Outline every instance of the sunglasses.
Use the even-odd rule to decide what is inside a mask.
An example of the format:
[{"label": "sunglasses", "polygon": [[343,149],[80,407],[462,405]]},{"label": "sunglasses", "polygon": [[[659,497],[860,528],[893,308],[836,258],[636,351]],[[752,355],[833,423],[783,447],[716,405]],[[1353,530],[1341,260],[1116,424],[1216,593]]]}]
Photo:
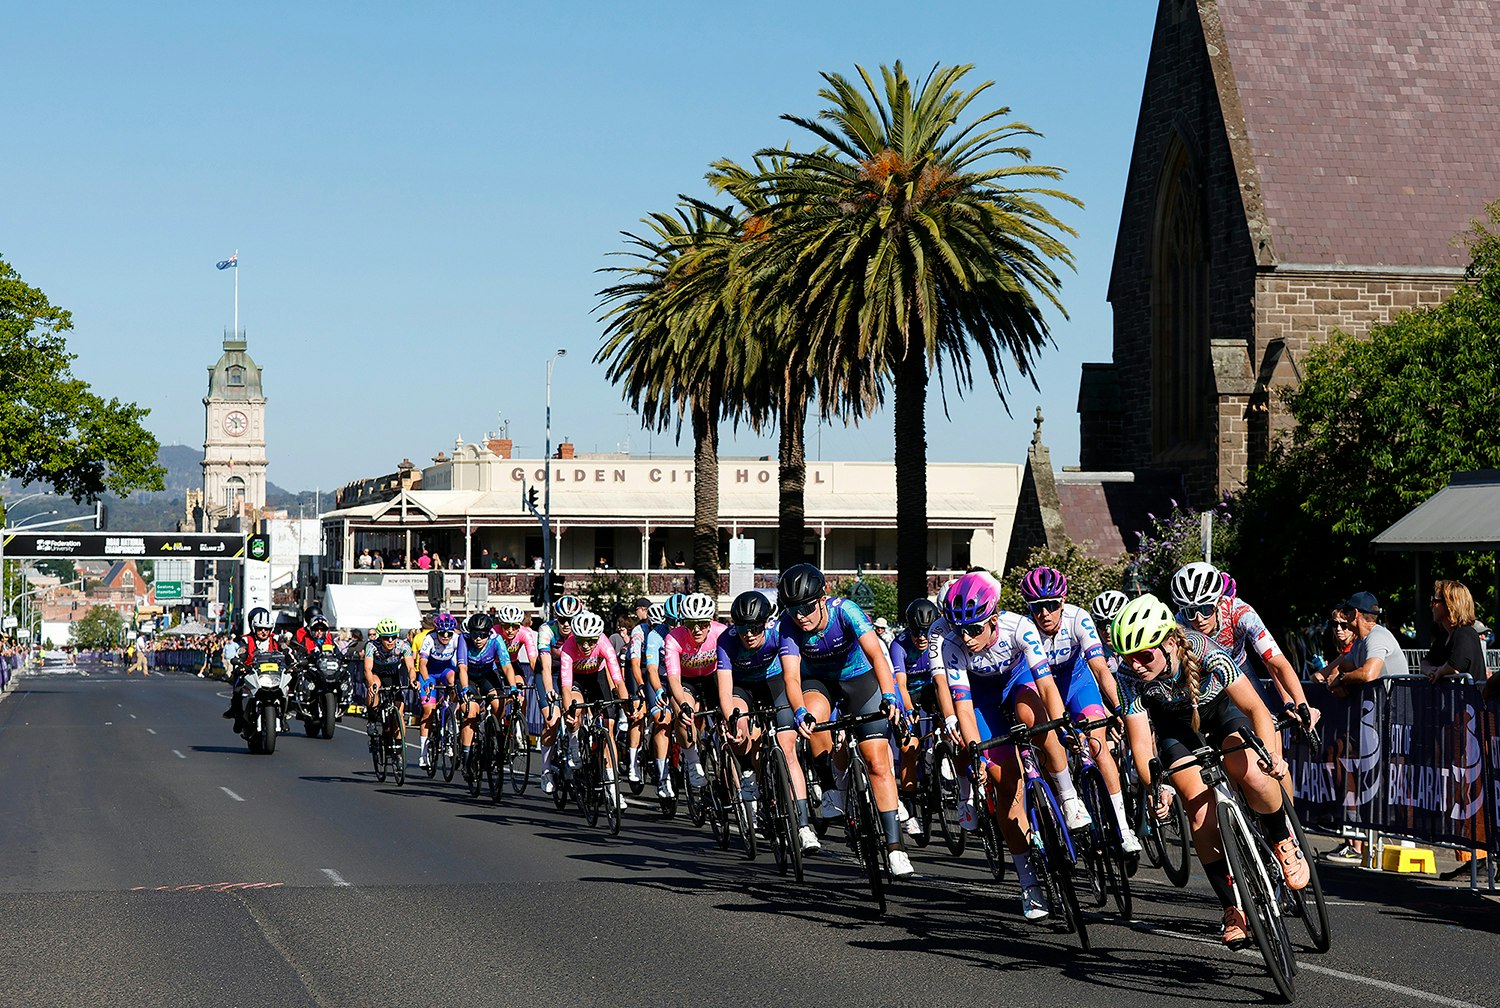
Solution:
[{"label": "sunglasses", "polygon": [[693,620],[684,620],[683,625],[690,630],[703,630],[708,628],[712,621],[710,620],[697,619]]},{"label": "sunglasses", "polygon": [[764,622],[753,624],[735,624],[735,628],[741,637],[748,637],[760,635],[765,631],[767,624]]},{"label": "sunglasses", "polygon": [[1133,667],[1142,668],[1147,668],[1154,664],[1156,654],[1160,651],[1159,646],[1142,651],[1120,655],[1123,662]]},{"label": "sunglasses", "polygon": [[1352,624],[1348,622],[1340,620],[1336,620],[1331,622],[1331,626],[1335,629],[1348,629],[1352,628]]},{"label": "sunglasses", "polygon": [[1041,601],[1029,603],[1029,609],[1033,614],[1046,613],[1051,613],[1060,610],[1063,604],[1061,600],[1044,600]]},{"label": "sunglasses", "polygon": [[580,649],[586,651],[592,650],[597,643],[599,639],[598,637],[578,637],[577,641]]},{"label": "sunglasses", "polygon": [[454,631],[436,631],[435,635],[441,638],[450,638],[454,635]]},{"label": "sunglasses", "polygon": [[818,607],[821,603],[822,599],[817,599],[800,605],[790,607],[790,611],[796,616],[809,616],[816,612]]},{"label": "sunglasses", "polygon": [[966,638],[973,638],[982,635],[988,628],[988,624],[982,622],[973,624],[960,624],[957,629],[962,636]]},{"label": "sunglasses", "polygon": [[520,624],[514,623],[503,622],[497,625],[502,629],[512,631],[519,629]]},{"label": "sunglasses", "polygon": [[1189,618],[1206,618],[1213,614],[1217,606],[1212,603],[1206,603],[1204,604],[1185,606],[1183,610],[1184,614]]}]

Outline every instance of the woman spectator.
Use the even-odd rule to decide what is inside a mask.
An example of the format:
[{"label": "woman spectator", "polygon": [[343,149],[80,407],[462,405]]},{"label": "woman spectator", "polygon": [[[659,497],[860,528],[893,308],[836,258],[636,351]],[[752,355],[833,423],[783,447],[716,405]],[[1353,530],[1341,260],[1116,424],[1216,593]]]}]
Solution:
[{"label": "woman spectator", "polygon": [[1421,662],[1422,672],[1433,682],[1445,676],[1469,675],[1475,682],[1483,682],[1486,677],[1483,643],[1475,626],[1475,608],[1470,590],[1461,582],[1454,580],[1436,580],[1429,603],[1434,621],[1441,634]]}]

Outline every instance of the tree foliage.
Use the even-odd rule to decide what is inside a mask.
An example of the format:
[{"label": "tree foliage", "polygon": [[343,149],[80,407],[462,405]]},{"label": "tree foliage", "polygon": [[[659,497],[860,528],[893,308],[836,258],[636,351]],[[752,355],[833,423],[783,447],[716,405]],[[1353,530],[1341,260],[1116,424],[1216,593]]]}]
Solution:
[{"label": "tree foliage", "polygon": [[108,490],[123,496],[135,489],[161,489],[164,470],[156,463],[157,440],[143,425],[148,409],[95,395],[88,384],[72,376],[70,366],[76,355],[69,353],[62,334],[72,329],[71,313],[50,304],[42,291],[26,284],[14,268],[0,258],[0,477],[46,486],[79,502]]},{"label": "tree foliage", "polygon": [[1019,584],[1026,571],[1037,566],[1050,566],[1064,573],[1068,579],[1068,601],[1087,609],[1096,595],[1107,589],[1120,589],[1127,561],[1123,557],[1111,562],[1102,561],[1084,550],[1080,545],[1070,542],[1062,550],[1056,551],[1043,547],[1032,549],[1025,564],[1013,568],[1000,577],[1002,585],[1001,603],[1004,608],[1017,612],[1026,612],[1026,604],[1020,593]]},{"label": "tree foliage", "polygon": [[71,644],[76,647],[86,649],[101,649],[116,646],[121,642],[125,623],[123,617],[115,610],[107,606],[93,605],[82,618],[73,622],[71,626]]},{"label": "tree foliage", "polygon": [[[1315,620],[1352,591],[1370,589],[1403,621],[1416,611],[1410,555],[1373,552],[1370,540],[1443,487],[1453,472],[1500,467],[1500,385],[1495,378],[1500,354],[1500,204],[1488,207],[1488,221],[1476,222],[1470,235],[1472,258],[1467,284],[1440,305],[1405,313],[1373,328],[1365,341],[1340,333],[1306,357],[1301,385],[1284,393],[1284,403],[1298,426],[1274,445],[1266,463],[1252,472],[1236,509],[1243,517],[1240,545],[1232,562],[1239,581],[1255,590],[1259,608],[1274,596],[1284,608],[1283,619]],[[1494,554],[1434,555],[1434,574],[1463,577],[1479,600],[1488,595]]]},{"label": "tree foliage", "polygon": [[871,619],[884,617],[893,625],[904,620],[904,611],[899,605],[897,587],[895,583],[880,578],[860,577],[842,579],[836,583],[832,594],[846,598],[850,598],[850,593],[855,591],[856,585],[862,582],[869,589],[873,599],[870,615]]},{"label": "tree foliage", "polygon": [[[1135,576],[1141,588],[1165,600],[1170,600],[1170,576],[1183,565],[1204,559],[1202,532],[1203,512],[1171,500],[1172,510],[1165,516],[1148,515],[1150,527],[1137,533],[1138,541],[1132,564]],[[1228,497],[1212,509],[1212,557],[1221,570],[1230,568],[1229,560],[1235,556],[1239,533],[1239,521]],[[1238,570],[1231,572],[1238,582]]]}]

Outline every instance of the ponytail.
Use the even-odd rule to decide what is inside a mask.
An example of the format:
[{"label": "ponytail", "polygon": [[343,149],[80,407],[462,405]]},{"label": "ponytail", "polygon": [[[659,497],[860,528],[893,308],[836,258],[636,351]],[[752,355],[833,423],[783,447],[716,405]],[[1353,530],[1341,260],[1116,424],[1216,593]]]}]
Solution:
[{"label": "ponytail", "polygon": [[1180,629],[1173,629],[1166,640],[1175,643],[1179,654],[1180,666],[1183,680],[1186,684],[1190,703],[1192,728],[1195,732],[1200,730],[1200,722],[1198,708],[1198,702],[1202,672],[1202,664],[1200,658],[1189,645],[1187,639]]}]

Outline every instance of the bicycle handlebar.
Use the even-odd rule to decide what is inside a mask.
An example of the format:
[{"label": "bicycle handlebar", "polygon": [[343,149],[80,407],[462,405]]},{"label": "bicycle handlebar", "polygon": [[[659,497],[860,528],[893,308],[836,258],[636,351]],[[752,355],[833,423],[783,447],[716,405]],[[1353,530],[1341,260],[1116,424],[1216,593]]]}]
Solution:
[{"label": "bicycle handlebar", "polygon": [[883,711],[878,711],[867,714],[861,715],[849,715],[830,721],[820,723],[810,730],[815,732],[845,730],[855,726],[887,719],[888,715]]},{"label": "bicycle handlebar", "polygon": [[969,750],[973,753],[984,751],[999,745],[1012,745],[1018,742],[1029,742],[1036,736],[1044,735],[1069,724],[1069,719],[1066,716],[1038,724],[1029,728],[1023,724],[1016,725],[1010,732],[1003,736],[998,736],[982,742],[970,743]]}]

